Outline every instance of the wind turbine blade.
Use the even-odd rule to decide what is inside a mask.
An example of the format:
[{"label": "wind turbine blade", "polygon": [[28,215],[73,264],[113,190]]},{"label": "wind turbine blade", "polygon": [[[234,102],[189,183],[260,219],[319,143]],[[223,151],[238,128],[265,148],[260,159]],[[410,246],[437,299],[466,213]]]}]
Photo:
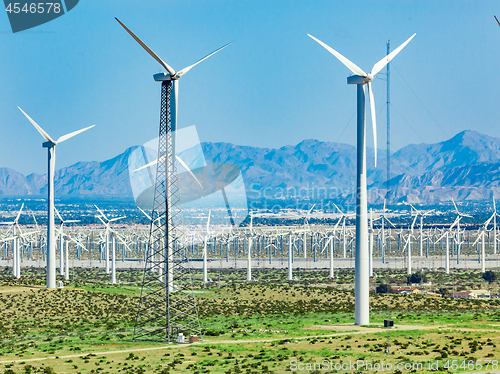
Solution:
[{"label": "wind turbine blade", "polygon": [[367,77],[367,73],[366,73],[360,68],[342,55],[326,44],[309,34],[306,34],[321,45],[331,53],[340,61],[352,72],[357,75],[364,76],[362,77]]},{"label": "wind turbine blade", "polygon": [[388,64],[405,46],[413,39],[416,34],[415,32],[413,35],[397,48],[388,55],[375,64],[372,69],[371,74],[374,76]]},{"label": "wind turbine blade", "polygon": [[493,203],[494,213],[496,213],[496,208],[495,199],[493,195]]},{"label": "wind turbine blade", "polygon": [[18,106],[18,108],[27,118],[34,126],[37,130],[46,140],[51,142],[55,144],[56,143],[40,126],[29,116]]},{"label": "wind turbine blade", "polygon": [[61,136],[56,142],[56,143],[60,143],[73,137],[95,126],[96,125],[93,125],[71,133]]},{"label": "wind turbine blade", "polygon": [[64,223],[73,223],[80,222],[80,220],[68,220],[64,221]]},{"label": "wind turbine blade", "polygon": [[311,212],[314,208],[316,204],[313,204],[312,208],[309,210],[307,214],[310,214]]},{"label": "wind turbine blade", "polygon": [[235,41],[232,41],[230,42],[211,53],[202,58],[192,65],[189,66],[184,68],[177,73],[180,77],[181,76],[186,73],[192,68],[203,61],[225,48],[234,42]]},{"label": "wind turbine blade", "polygon": [[134,172],[140,171],[141,170],[152,166],[158,163],[158,160],[163,161],[163,158],[164,160],[165,156],[163,156],[159,158],[161,159],[156,159],[149,163],[139,168],[134,170]]},{"label": "wind turbine blade", "polygon": [[107,220],[108,220],[108,219],[104,213],[104,212],[100,210],[97,206],[96,204],[95,206],[96,208],[101,215]]},{"label": "wind turbine blade", "polygon": [[176,155],[176,158],[181,164],[190,174],[196,181],[203,190],[203,187],[199,180],[198,180],[194,174],[188,166],[180,157]]},{"label": "wind turbine blade", "polygon": [[455,203],[453,198],[452,197],[452,201],[455,208],[455,211],[459,214],[460,214],[458,210],[457,205]]},{"label": "wind turbine blade", "polygon": [[120,216],[122,217],[118,217],[110,219],[109,222],[113,222],[121,219],[126,218],[126,216]]},{"label": "wind turbine blade", "polygon": [[337,209],[342,215],[343,213],[336,204],[332,202],[332,203]]},{"label": "wind turbine blade", "polygon": [[54,209],[57,215],[62,222],[64,222],[64,221],[60,215],[58,210],[56,210],[58,209],[54,207]]},{"label": "wind turbine blade", "polygon": [[211,215],[211,210],[209,210],[209,213],[207,222],[206,231],[207,229],[207,234],[209,234],[210,219]]},{"label": "wind turbine blade", "polygon": [[151,216],[150,216],[143,210],[139,207],[138,208],[151,222],[152,220]]},{"label": "wind turbine blade", "polygon": [[171,76],[175,76],[176,73],[174,69],[172,68],[166,63],[157,55],[130,30],[119,20],[115,17],[115,18],[126,31],[142,46],[145,51],[149,54],[168,71]]},{"label": "wind turbine blade", "polygon": [[[375,168],[377,165],[377,138],[376,119],[375,104],[374,100],[374,96],[372,90],[371,82],[368,82],[368,87],[370,106],[371,111],[372,127],[373,131],[374,151],[374,160]],[[385,206],[384,204],[384,208],[385,210]]]},{"label": "wind turbine blade", "polygon": [[18,219],[19,219],[24,206],[24,203],[23,203],[18,213],[14,222],[17,223]]},{"label": "wind turbine blade", "polygon": [[500,27],[500,23],[496,16],[494,16],[496,20]]}]

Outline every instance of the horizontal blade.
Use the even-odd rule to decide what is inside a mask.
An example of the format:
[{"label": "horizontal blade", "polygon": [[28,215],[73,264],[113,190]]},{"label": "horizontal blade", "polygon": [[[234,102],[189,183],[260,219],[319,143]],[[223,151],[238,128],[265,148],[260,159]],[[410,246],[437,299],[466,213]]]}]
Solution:
[{"label": "horizontal blade", "polygon": [[95,126],[96,125],[92,125],[83,129],[61,136],[56,142],[56,144],[60,143],[73,137]]},{"label": "horizontal blade", "polygon": [[[151,162],[139,168],[134,170],[134,172],[136,172],[146,168],[148,168],[157,164],[158,163],[158,159],[156,159]],[[160,161],[164,161],[163,160],[165,156],[161,156],[163,157],[160,157]]]},{"label": "horizontal blade", "polygon": [[336,57],[352,72],[357,75],[364,76],[362,77],[367,77],[367,74],[360,68],[342,55],[326,44],[309,34],[306,34],[321,45]]},{"label": "horizontal blade", "polygon": [[109,222],[113,222],[121,219],[126,218],[126,216],[120,216],[122,217],[118,217],[110,219]]},{"label": "horizontal blade", "polygon": [[115,17],[115,18],[120,24],[148,53],[149,54],[168,71],[171,76],[175,76],[176,73],[174,69],[172,68],[155,54],[149,47],[130,30],[120,21]]},{"label": "horizontal blade", "polygon": [[388,64],[413,38],[417,34],[415,33],[408,39],[396,49],[388,55],[375,64],[372,69],[371,74],[374,76]]},{"label": "horizontal blade", "polygon": [[177,75],[181,76],[186,73],[192,68],[203,61],[210,57],[221,50],[225,48],[234,42],[235,41],[232,41],[230,42],[204,57],[192,65],[186,67],[178,72]]},{"label": "horizontal blade", "polygon": [[18,106],[19,109],[27,118],[34,126],[38,131],[46,140],[51,142],[55,144],[56,143],[40,126],[30,117]]}]

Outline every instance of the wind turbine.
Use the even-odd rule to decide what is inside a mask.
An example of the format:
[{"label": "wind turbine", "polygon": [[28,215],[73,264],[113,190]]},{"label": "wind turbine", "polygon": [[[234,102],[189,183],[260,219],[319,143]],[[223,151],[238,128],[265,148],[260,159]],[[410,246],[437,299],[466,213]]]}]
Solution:
[{"label": "wind turbine", "polygon": [[21,230],[19,226],[18,221],[22,212],[25,203],[23,203],[16,217],[13,221],[7,222],[1,222],[0,225],[9,225],[8,231],[12,227],[12,237],[7,238],[2,240],[2,241],[6,242],[12,238],[12,243],[13,265],[13,276],[20,279],[20,259],[19,242],[18,237],[16,233],[16,227],[21,235],[22,234]]},{"label": "wind turbine", "polygon": [[[80,220],[63,220],[57,208],[54,208],[57,215],[60,220],[59,226],[60,258],[60,274],[65,276],[65,280],[69,280],[69,274],[68,253],[67,248],[64,252],[64,245],[65,241],[64,236],[63,227],[65,223],[73,223],[80,222]],[[66,265],[66,272],[63,266],[64,262]],[[65,257],[63,255],[65,251]]]},{"label": "wind turbine", "polygon": [[204,239],[203,260],[203,283],[205,287],[208,281],[207,266],[207,246],[210,235],[209,226],[210,228],[210,222],[211,210],[209,210],[209,213],[207,221],[206,230],[206,234]]},{"label": "wind turbine", "polygon": [[383,69],[410,41],[416,35],[414,34],[400,46],[374,65],[370,74],[366,74],[363,70],[329,46],[312,36],[307,34],[314,40],[324,47],[345,65],[354,75],[347,77],[347,84],[357,84],[357,177],[356,200],[356,237],[355,272],[355,325],[369,325],[369,259],[368,236],[367,203],[366,157],[365,99],[364,85],[367,84],[370,103],[374,141],[375,165],[377,158],[376,114],[373,93],[371,87],[371,83],[375,75]]},{"label": "wind turbine", "polygon": [[456,249],[457,265],[459,262],[460,247],[462,243],[460,239],[460,220],[464,217],[472,218],[472,216],[464,213],[462,213],[459,211],[457,206],[452,197],[452,200],[455,210],[454,212],[457,214],[456,223],[457,227],[456,240],[457,245]]},{"label": "wind turbine", "polygon": [[485,239],[487,228],[492,219],[493,219],[494,215],[492,215],[484,224],[482,228],[483,229],[480,229],[477,237],[474,243],[473,244],[474,247],[480,239],[481,241],[481,256],[480,254],[481,262],[481,272],[484,273],[485,271]]},{"label": "wind turbine", "polygon": [[95,204],[95,206],[98,211],[100,215],[95,216],[105,225],[105,271],[107,275],[109,272],[109,239],[110,227],[110,223],[121,219],[126,218],[125,216],[117,217],[110,219],[106,216],[102,210],[100,210]]},{"label": "wind turbine", "polygon": [[371,82],[377,73],[385,67],[413,38],[414,34],[397,48],[374,65],[370,74],[366,73],[353,63],[329,46],[311,35],[307,34],[343,63],[354,75],[347,77],[347,84],[357,84],[357,171],[356,186],[356,248],[355,271],[355,325],[368,325],[370,321],[370,270],[368,240],[368,218],[367,207],[368,203],[366,187],[366,138],[365,115],[365,84],[368,84],[368,94],[370,98],[370,105],[372,120],[375,161],[375,167],[377,163],[377,132],[375,104],[371,87]]},{"label": "wind turbine", "polygon": [[48,149],[48,213],[47,236],[47,288],[56,288],[56,264],[55,241],[54,208],[54,183],[55,161],[55,151],[56,145],[61,143],[95,126],[95,125],[90,126],[59,137],[57,140],[53,140],[48,133],[47,133],[30,117],[19,107],[20,110],[27,118],[44,138],[46,141],[41,146]]},{"label": "wind turbine", "polygon": [[[423,218],[427,216],[434,212],[434,209],[426,211],[422,210],[417,210],[414,206],[410,204],[411,208],[415,211],[417,216],[420,216],[419,240],[420,248],[420,257],[424,256],[423,255]],[[428,257],[428,253],[426,253],[426,257]]]}]

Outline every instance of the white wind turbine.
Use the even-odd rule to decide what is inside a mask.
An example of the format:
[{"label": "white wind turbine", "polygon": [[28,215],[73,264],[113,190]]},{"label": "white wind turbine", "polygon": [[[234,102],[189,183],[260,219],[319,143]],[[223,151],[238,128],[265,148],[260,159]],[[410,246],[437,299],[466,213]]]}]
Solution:
[{"label": "white wind turbine", "polygon": [[485,238],[487,230],[487,228],[494,216],[493,215],[484,223],[483,228],[479,230],[478,235],[475,241],[472,246],[475,246],[480,239],[481,241],[481,251],[480,255],[481,261],[481,273],[485,273]]},{"label": "white wind turbine", "polygon": [[56,264],[55,241],[54,208],[54,183],[55,161],[55,151],[56,145],[61,143],[95,126],[93,125],[85,128],[62,136],[55,140],[54,140],[30,117],[19,107],[18,107],[27,118],[44,138],[46,142],[42,143],[42,146],[48,149],[48,213],[47,236],[47,288],[56,288]]},{"label": "white wind turbine", "polygon": [[23,203],[16,217],[13,221],[7,222],[1,222],[0,225],[6,225],[11,226],[6,230],[10,230],[12,227],[12,237],[2,239],[2,242],[7,242],[8,240],[12,240],[13,267],[13,276],[20,279],[20,257],[19,242],[16,230],[16,228],[19,232],[19,234],[22,234],[21,230],[19,226],[18,221],[22,212],[25,203]]},{"label": "white wind turbine", "polygon": [[121,219],[126,218],[125,216],[117,217],[110,219],[106,216],[102,210],[100,210],[95,204],[95,206],[98,211],[100,215],[95,216],[105,225],[105,270],[106,274],[109,274],[109,239],[110,227],[110,223]]},{"label": "white wind turbine", "polygon": [[368,92],[370,99],[370,103],[374,142],[375,165],[376,165],[377,155],[376,117],[375,106],[371,83],[375,75],[381,71],[410,41],[416,35],[414,34],[399,47],[374,65],[370,74],[366,73],[356,65],[329,46],[312,36],[307,34],[314,40],[324,47],[345,65],[354,75],[347,77],[347,84],[357,84],[357,178],[356,201],[356,247],[355,270],[355,325],[369,325],[369,259],[368,236],[367,205],[366,157],[365,99],[364,85],[368,85]]},{"label": "white wind turbine", "polygon": [[[60,254],[60,274],[65,276],[65,280],[69,280],[69,269],[68,256],[67,245],[66,247],[66,251],[64,250],[65,240],[65,235],[63,229],[65,223],[73,223],[80,222],[80,220],[63,220],[57,208],[54,208],[57,215],[60,220],[58,234],[59,234]],[[65,269],[63,268],[65,263]]]},{"label": "white wind turbine", "polygon": [[[456,238],[457,248],[456,246],[456,251],[457,265],[459,262],[460,249],[462,242],[461,243],[460,233],[460,220],[464,217],[472,218],[472,216],[464,213],[462,213],[459,211],[457,206],[453,198],[452,197],[452,201],[455,209],[454,213],[458,214],[457,215],[455,222],[457,226]],[[450,230],[451,232],[451,227]]]},{"label": "white wind turbine", "polygon": [[207,221],[206,229],[206,233],[204,238],[203,259],[203,283],[205,287],[207,285],[208,279],[207,258],[207,246],[210,235],[209,226],[210,228],[210,222],[211,210],[209,210],[209,213]]},{"label": "white wind turbine", "polygon": [[[424,210],[417,210],[414,206],[410,204],[411,208],[415,211],[417,216],[420,216],[419,238],[420,252],[420,257],[424,256],[423,255],[423,221],[424,217],[431,215],[434,211],[434,209],[426,211]],[[426,258],[428,254],[426,252]]]}]

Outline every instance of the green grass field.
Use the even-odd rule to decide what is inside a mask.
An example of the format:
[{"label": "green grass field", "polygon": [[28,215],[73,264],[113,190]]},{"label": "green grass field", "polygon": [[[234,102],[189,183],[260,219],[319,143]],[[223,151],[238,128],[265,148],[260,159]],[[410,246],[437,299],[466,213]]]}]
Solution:
[{"label": "green grass field", "polygon": [[[301,282],[268,282],[281,275],[276,269],[258,273],[258,281],[252,284],[240,282],[240,274],[221,274],[221,287],[206,289],[198,287],[196,294],[199,314],[203,329],[203,341],[195,344],[168,344],[132,341],[141,286],[141,271],[120,272],[120,285],[109,285],[101,270],[77,270],[64,289],[48,290],[44,289],[44,271],[28,268],[18,281],[8,276],[7,270],[0,272],[0,373],[258,373],[409,372],[435,372],[433,365],[446,372],[500,372],[498,367],[500,338],[500,302],[495,299],[468,300],[445,297],[415,295],[371,294],[371,326],[354,326],[354,294],[352,290],[353,272],[345,271],[333,281],[321,277],[322,271],[303,271]],[[496,287],[483,282],[478,272],[467,271],[455,275],[455,288],[460,284],[474,284],[477,288]],[[405,284],[406,279],[404,273],[384,274],[388,282]],[[395,327],[389,331],[381,326],[389,315],[395,322]],[[450,286],[446,280],[434,281],[435,287],[446,288]],[[364,367],[349,367],[358,360],[363,360]]]}]

